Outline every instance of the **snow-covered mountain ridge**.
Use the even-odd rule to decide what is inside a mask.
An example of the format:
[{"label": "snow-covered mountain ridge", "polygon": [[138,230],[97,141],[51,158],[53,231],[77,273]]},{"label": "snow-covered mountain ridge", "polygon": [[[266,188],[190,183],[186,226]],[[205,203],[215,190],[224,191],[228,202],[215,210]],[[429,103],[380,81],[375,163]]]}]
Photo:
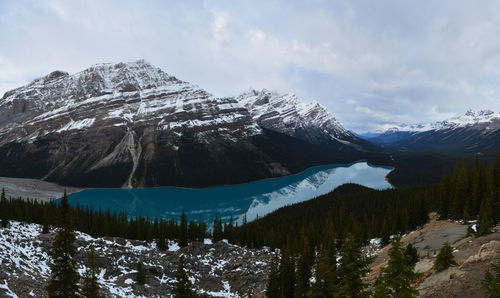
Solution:
[{"label": "snow-covered mountain ridge", "polygon": [[14,140],[31,142],[42,136],[55,132],[85,129],[95,125],[129,127],[141,122],[154,121],[158,130],[167,130],[180,135],[180,130],[185,126],[197,129],[197,134],[201,140],[208,141],[204,134],[209,134],[215,129],[217,133],[231,139],[260,133],[260,129],[252,120],[245,109],[232,98],[217,98],[195,85],[182,81],[143,61],[142,59],[133,63],[99,64],[73,75],[58,70],[27,85],[7,92],[0,102],[0,145]]},{"label": "snow-covered mountain ridge", "polygon": [[[408,124],[403,124],[397,125],[384,131],[380,131],[380,133],[390,133],[406,131],[407,132],[423,132],[433,130],[455,129],[456,128],[471,127],[478,124],[490,123],[494,124],[500,120],[500,112],[496,113],[490,110],[474,110],[470,109],[463,115],[457,116],[443,121],[439,121],[432,123]],[[499,128],[495,124],[492,128]]]},{"label": "snow-covered mountain ridge", "polygon": [[[276,113],[281,116],[264,118],[251,109],[249,97],[217,97],[197,86],[179,79],[140,59],[134,62],[98,64],[75,74],[59,71],[55,71],[26,85],[7,92],[0,100],[0,176],[41,179],[69,186],[96,187],[181,186],[197,187],[247,182],[254,180],[285,175],[316,165],[335,162],[350,162],[367,157],[359,153],[367,151],[364,144],[341,126],[329,112],[318,104],[303,104],[295,95],[282,96],[266,108],[266,115]],[[327,145],[331,149],[344,152],[327,152],[312,144]],[[305,161],[297,161],[297,156],[310,155]],[[295,139],[285,138],[279,134],[287,134]]]},{"label": "snow-covered mountain ridge", "polygon": [[235,97],[239,102],[248,109],[249,113],[258,124],[263,127],[269,129],[302,139],[315,144],[325,145],[337,148],[350,147],[359,150],[365,150],[366,145],[352,133],[343,127],[329,111],[323,106],[317,102],[304,102],[300,100],[298,96],[292,93],[281,94],[275,91],[251,89]]},{"label": "snow-covered mountain ridge", "polygon": [[500,150],[500,113],[496,113],[490,110],[469,110],[463,115],[451,118],[446,120],[428,124],[406,125],[397,126],[368,139],[369,141],[405,150],[430,150],[475,153],[481,153],[494,152]]}]

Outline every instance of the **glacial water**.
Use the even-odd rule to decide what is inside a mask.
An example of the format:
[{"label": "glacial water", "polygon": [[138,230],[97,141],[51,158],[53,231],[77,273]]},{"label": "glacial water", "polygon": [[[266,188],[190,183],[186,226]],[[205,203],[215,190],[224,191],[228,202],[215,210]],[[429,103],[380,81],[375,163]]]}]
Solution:
[{"label": "glacial water", "polygon": [[108,209],[119,212],[126,211],[129,216],[134,216],[138,215],[178,220],[183,209],[188,219],[198,220],[199,216],[204,221],[208,223],[212,222],[216,213],[226,221],[232,215],[235,220],[241,221],[245,213],[249,221],[257,216],[263,216],[283,206],[311,199],[320,195],[328,193],[340,185],[350,182],[377,189],[383,189],[392,187],[384,178],[392,169],[385,167],[378,167],[369,165],[365,162],[359,162],[354,164],[321,166],[311,168],[301,173],[285,177],[262,180],[246,184],[221,186],[198,189],[190,189],[174,187],[147,188],[135,189],[90,189],[69,195],[69,200],[72,205],[87,205],[91,208],[104,210]]}]

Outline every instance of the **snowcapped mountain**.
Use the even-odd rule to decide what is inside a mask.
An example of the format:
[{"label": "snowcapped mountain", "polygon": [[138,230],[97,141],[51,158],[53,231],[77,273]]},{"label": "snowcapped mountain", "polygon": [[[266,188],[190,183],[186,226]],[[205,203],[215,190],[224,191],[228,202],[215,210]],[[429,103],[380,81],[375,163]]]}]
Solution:
[{"label": "snowcapped mountain", "polygon": [[292,136],[315,144],[324,145],[339,149],[349,147],[359,150],[364,150],[371,145],[355,136],[343,127],[325,107],[316,102],[303,102],[294,94],[282,94],[264,89],[260,91],[252,89],[237,96],[236,99],[247,108],[255,121],[261,126],[265,128]]},{"label": "snowcapped mountain", "polygon": [[401,125],[392,128],[369,140],[373,142],[407,150],[437,150],[474,153],[500,150],[500,113],[496,113],[490,110],[469,110],[463,115],[429,124]]},{"label": "snowcapped mountain", "polygon": [[[247,111],[232,98],[217,98],[196,86],[180,80],[141,60],[133,63],[99,64],[73,75],[60,71],[56,71],[44,77],[35,80],[26,86],[7,92],[2,99],[0,107],[0,145],[16,140],[31,142],[43,136],[56,132],[67,132],[83,130],[93,127],[115,127],[130,128],[146,122],[155,124],[156,131],[167,131],[179,135],[185,126],[195,129],[195,136],[201,141],[208,142],[215,132],[230,140],[262,133],[260,129],[249,116]],[[173,139],[172,146],[176,146]]]},{"label": "snowcapped mountain", "polygon": [[423,132],[433,130],[439,130],[459,128],[476,126],[477,125],[486,123],[490,123],[494,125],[493,129],[496,126],[496,122],[500,121],[500,113],[496,113],[490,110],[468,110],[465,114],[442,121],[438,121],[433,123],[411,124],[405,124],[397,125],[381,133],[408,132]]},{"label": "snowcapped mountain", "polygon": [[[55,71],[24,86],[7,92],[0,101],[0,176],[37,178],[72,186],[126,187],[172,185],[181,186],[205,186],[246,182],[252,180],[289,174],[317,164],[352,161],[361,157],[350,153],[334,154],[295,139],[289,139],[261,127],[238,98],[218,98],[197,86],[178,79],[140,59],[136,62],[98,64],[75,74],[59,71]],[[327,135],[346,143],[350,140],[341,137],[350,135],[322,108],[305,104],[293,116],[299,118],[301,127],[309,128],[302,119],[309,119],[326,131],[331,128]],[[296,157],[309,151],[312,155],[297,162]],[[291,118],[286,118],[285,124],[291,127]],[[291,104],[296,105],[297,101],[291,97]],[[305,135],[312,135],[307,129]]]}]

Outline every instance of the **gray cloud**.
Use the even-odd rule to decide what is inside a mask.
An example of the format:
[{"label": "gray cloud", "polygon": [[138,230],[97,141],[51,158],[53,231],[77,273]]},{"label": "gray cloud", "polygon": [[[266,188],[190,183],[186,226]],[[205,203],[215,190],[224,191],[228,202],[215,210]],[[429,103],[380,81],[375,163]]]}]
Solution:
[{"label": "gray cloud", "polygon": [[438,120],[461,113],[470,108],[488,108],[499,111],[500,73],[500,6],[497,1],[481,1],[480,5],[469,1],[388,1],[260,1],[72,1],[51,0],[47,1],[0,1],[0,94],[56,69],[76,72],[98,62],[127,61],[143,58],[180,78],[197,84],[217,95],[234,95],[250,87],[296,92],[306,100],[316,100],[328,107],[347,128],[357,131],[373,130],[398,122],[409,123]]}]

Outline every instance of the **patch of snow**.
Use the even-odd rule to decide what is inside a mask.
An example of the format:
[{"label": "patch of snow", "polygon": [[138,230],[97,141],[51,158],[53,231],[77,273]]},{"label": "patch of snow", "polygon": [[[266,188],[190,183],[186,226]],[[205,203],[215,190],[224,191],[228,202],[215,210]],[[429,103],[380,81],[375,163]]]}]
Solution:
[{"label": "patch of snow", "polygon": [[72,120],[61,128],[56,131],[57,132],[67,131],[72,130],[77,130],[86,128],[91,127],[95,120],[95,118],[89,118],[87,119],[81,119],[83,120],[74,121]]},{"label": "patch of snow", "polygon": [[180,248],[179,244],[177,242],[173,241],[170,241],[169,239],[168,244],[168,251],[178,251]]}]

